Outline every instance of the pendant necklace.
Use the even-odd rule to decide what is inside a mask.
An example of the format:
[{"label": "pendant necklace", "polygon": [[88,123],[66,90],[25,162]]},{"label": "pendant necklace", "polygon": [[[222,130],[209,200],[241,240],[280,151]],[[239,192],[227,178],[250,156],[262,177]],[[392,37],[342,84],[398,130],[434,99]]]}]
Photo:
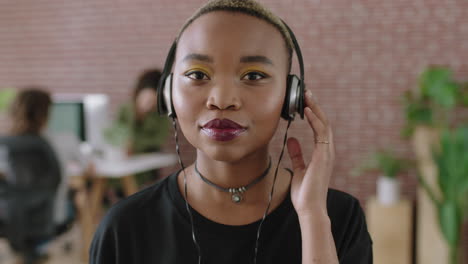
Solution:
[{"label": "pendant necklace", "polygon": [[206,183],[211,186],[223,192],[226,192],[231,194],[231,199],[233,203],[239,204],[243,199],[243,193],[259,182],[264,178],[265,178],[269,171],[271,167],[271,158],[270,158],[268,166],[264,172],[250,183],[244,186],[231,188],[225,188],[218,185],[212,182],[206,178],[199,172],[197,167],[197,163],[195,163],[195,171],[198,176]]}]

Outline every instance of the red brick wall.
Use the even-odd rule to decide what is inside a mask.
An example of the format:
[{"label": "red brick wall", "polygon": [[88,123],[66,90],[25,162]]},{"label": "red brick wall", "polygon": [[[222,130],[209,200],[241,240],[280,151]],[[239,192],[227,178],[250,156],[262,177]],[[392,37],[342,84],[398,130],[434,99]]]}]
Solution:
[{"label": "red brick wall", "polygon": [[[350,192],[363,202],[375,192],[375,175],[370,174],[354,178],[349,176],[349,171],[368,151],[380,146],[394,146],[402,155],[412,156],[409,143],[398,136],[404,123],[400,101],[402,92],[415,86],[418,73],[429,64],[444,64],[454,69],[459,78],[468,78],[468,2],[464,0],[404,0],[382,1],[358,0],[268,0],[263,2],[286,21],[295,32],[303,50],[307,84],[316,95],[333,125],[337,149],[337,162],[331,186]],[[19,87],[31,84],[42,85],[55,92],[102,92],[110,94],[114,106],[128,99],[134,80],[143,68],[161,67],[170,43],[185,20],[203,1],[137,0],[66,1],[56,0],[33,1],[21,0],[10,1],[4,0],[0,2],[0,87]],[[305,147],[311,144],[312,134],[304,120],[293,124],[290,134],[299,138]],[[415,175],[405,175],[403,179],[403,194],[413,199],[415,195]],[[194,152],[187,144],[183,144],[184,161],[193,160]],[[271,149],[279,150],[283,129],[279,131]],[[310,158],[311,148],[306,147],[305,154]],[[168,142],[168,151],[174,143]]]}]

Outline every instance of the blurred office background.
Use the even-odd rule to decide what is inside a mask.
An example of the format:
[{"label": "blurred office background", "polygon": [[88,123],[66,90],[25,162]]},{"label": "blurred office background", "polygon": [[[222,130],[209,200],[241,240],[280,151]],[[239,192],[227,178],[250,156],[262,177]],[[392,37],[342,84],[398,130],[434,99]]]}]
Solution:
[{"label": "blurred office background", "polygon": [[[350,176],[351,172],[369,152],[379,147],[392,147],[400,156],[414,158],[411,141],[400,136],[406,120],[401,97],[406,90],[417,88],[419,74],[430,65],[445,65],[454,72],[454,78],[467,81],[468,77],[468,0],[403,0],[381,1],[355,0],[262,0],[264,4],[285,20],[294,31],[301,46],[305,62],[305,76],[307,85],[317,97],[333,126],[337,151],[336,166],[330,187],[346,191],[357,197],[365,207],[370,198],[375,196],[378,173],[363,173],[358,176]],[[162,68],[168,50],[182,24],[205,0],[186,1],[152,0],[125,1],[119,0],[83,1],[33,0],[0,0],[0,88],[14,88],[34,84],[49,88],[52,93],[102,93],[110,96],[109,112],[114,115],[118,105],[128,100],[135,78],[146,68]],[[400,175],[402,196],[416,206],[418,181],[414,171]],[[293,122],[290,134],[298,137],[303,144],[306,156],[310,157],[313,136],[305,121]],[[183,160],[193,161],[195,151],[183,140],[182,150]],[[284,123],[271,146],[275,150],[280,150]],[[465,224],[462,241],[462,251],[468,252],[468,231]],[[173,152],[174,144],[172,138],[164,146],[163,151]],[[0,118],[0,131],[5,132],[7,118],[3,114]],[[162,171],[167,174],[178,168],[173,166]],[[282,163],[289,165],[287,156]],[[466,255],[463,263],[468,263]]]}]

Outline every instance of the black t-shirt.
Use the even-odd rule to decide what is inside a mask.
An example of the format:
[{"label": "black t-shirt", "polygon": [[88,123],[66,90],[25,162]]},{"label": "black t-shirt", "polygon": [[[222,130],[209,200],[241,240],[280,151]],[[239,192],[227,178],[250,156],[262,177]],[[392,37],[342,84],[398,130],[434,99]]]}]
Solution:
[{"label": "black t-shirt", "polygon": [[[90,251],[90,264],[167,264],[171,263],[190,264],[198,264],[198,254],[192,239],[190,219],[185,207],[185,201],[177,185],[177,172],[156,184],[131,196],[112,207],[102,221],[94,237]],[[332,226],[332,231],[340,263],[348,264],[372,263],[372,242],[368,233],[363,212],[357,200],[348,194],[329,188],[327,202],[328,212]],[[191,209],[193,215],[196,235],[201,249],[203,264],[245,264],[252,263],[258,225],[260,221],[240,226],[230,226],[213,222]],[[294,209],[289,194],[286,199],[273,211],[267,216],[261,231],[257,263],[264,264],[280,263],[301,264],[301,234],[297,214]]]}]

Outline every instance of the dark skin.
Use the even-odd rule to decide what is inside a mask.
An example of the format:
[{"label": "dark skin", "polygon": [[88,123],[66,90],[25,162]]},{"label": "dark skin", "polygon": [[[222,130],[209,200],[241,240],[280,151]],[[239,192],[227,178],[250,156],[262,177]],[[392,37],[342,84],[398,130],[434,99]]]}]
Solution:
[{"label": "dark skin", "polygon": [[[260,175],[267,167],[269,156],[269,144],[278,127],[288,71],[288,59],[285,42],[277,29],[263,20],[243,14],[221,11],[216,11],[202,16],[192,23],[182,35],[179,41],[174,68],[173,102],[181,128],[186,138],[197,150],[197,162],[200,172],[207,178],[223,187],[233,187],[244,186]],[[305,114],[316,139],[329,142],[329,144],[316,144],[309,162],[304,161],[298,141],[294,138],[288,139],[288,151],[293,165],[294,177],[280,168],[270,211],[277,207],[291,190],[291,199],[298,214],[301,227],[303,251],[303,263],[338,263],[326,206],[326,197],[334,160],[334,148],[332,131],[325,115],[307,90]],[[193,208],[206,217],[216,222],[228,225],[244,225],[257,221],[262,217],[268,203],[268,197],[273,181],[275,161],[273,161],[273,168],[265,179],[247,191],[243,202],[239,204],[232,203],[229,194],[219,191],[200,180],[195,174],[193,165],[186,168],[188,187],[188,201]],[[222,142],[214,140],[203,133],[202,125],[215,118],[227,118],[245,127],[245,131],[233,140]],[[179,189],[184,193],[183,177],[179,177]]]}]

